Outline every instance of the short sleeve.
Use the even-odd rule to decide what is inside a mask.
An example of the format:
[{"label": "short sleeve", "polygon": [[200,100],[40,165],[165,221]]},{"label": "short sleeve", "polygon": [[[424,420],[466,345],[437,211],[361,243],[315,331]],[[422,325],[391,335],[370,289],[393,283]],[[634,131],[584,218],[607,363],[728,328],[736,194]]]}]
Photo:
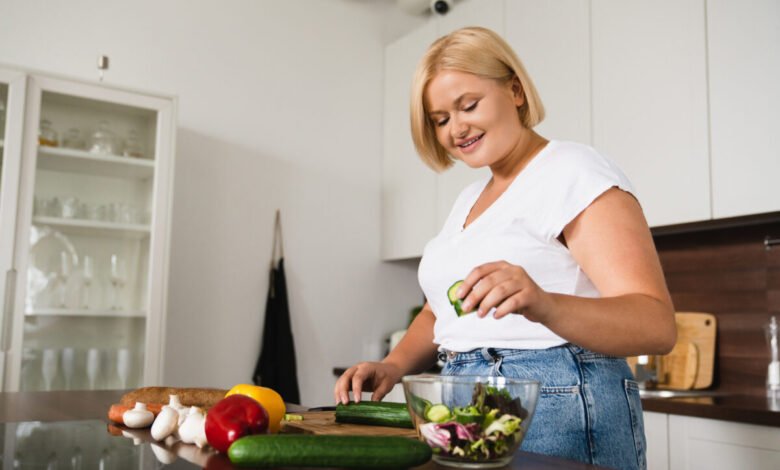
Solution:
[{"label": "short sleeve", "polygon": [[552,157],[546,169],[546,175],[549,183],[545,191],[548,196],[545,206],[545,215],[542,219],[542,233],[548,241],[554,239],[561,235],[564,228],[602,194],[612,187],[616,187],[631,194],[636,198],[634,187],[623,171],[611,160],[587,146],[576,144],[562,145]]}]

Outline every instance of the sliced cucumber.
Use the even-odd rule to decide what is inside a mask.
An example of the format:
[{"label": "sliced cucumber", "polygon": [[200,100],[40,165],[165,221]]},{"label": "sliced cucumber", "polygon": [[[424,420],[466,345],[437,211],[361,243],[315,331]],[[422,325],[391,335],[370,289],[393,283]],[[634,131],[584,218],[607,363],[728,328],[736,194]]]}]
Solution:
[{"label": "sliced cucumber", "polygon": [[476,422],[481,423],[484,417],[480,411],[474,406],[469,406],[465,407],[457,407],[453,408],[453,412],[456,422],[463,424],[467,424]]},{"label": "sliced cucumber", "polygon": [[475,311],[475,308],[467,312],[464,312],[462,306],[462,299],[457,298],[456,294],[459,288],[464,281],[462,280],[456,282],[448,289],[447,294],[448,298],[450,302],[454,307],[456,312],[459,317],[465,314],[471,313]]},{"label": "sliced cucumber", "polygon": [[429,421],[437,423],[442,423],[447,421],[452,418],[452,414],[450,410],[446,405],[442,404],[437,404],[431,406],[425,414],[425,418]]}]

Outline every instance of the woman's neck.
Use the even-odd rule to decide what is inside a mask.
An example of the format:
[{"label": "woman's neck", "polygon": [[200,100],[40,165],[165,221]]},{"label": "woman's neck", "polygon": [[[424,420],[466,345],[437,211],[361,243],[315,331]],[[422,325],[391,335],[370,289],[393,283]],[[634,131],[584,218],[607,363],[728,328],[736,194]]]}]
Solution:
[{"label": "woman's neck", "polygon": [[491,166],[492,178],[493,186],[504,187],[508,186],[515,178],[545,146],[549,141],[544,138],[531,129],[524,129],[518,139],[515,147],[505,158]]}]

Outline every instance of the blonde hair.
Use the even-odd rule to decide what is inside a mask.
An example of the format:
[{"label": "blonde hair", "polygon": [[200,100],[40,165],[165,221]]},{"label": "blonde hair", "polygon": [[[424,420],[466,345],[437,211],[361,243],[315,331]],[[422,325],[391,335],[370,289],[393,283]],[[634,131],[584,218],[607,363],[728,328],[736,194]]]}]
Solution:
[{"label": "blonde hair", "polygon": [[478,27],[465,27],[457,30],[435,41],[430,47],[417,66],[411,90],[410,113],[411,128],[414,144],[422,160],[433,169],[438,172],[451,166],[455,161],[438,142],[434,125],[426,110],[425,99],[426,88],[435,75],[442,70],[458,71],[472,74],[483,78],[492,79],[504,84],[517,77],[522,87],[525,97],[524,104],[518,107],[518,115],[523,127],[532,128],[543,120],[545,113],[543,105],[533,84],[524,67],[514,51],[499,35],[489,29]]}]

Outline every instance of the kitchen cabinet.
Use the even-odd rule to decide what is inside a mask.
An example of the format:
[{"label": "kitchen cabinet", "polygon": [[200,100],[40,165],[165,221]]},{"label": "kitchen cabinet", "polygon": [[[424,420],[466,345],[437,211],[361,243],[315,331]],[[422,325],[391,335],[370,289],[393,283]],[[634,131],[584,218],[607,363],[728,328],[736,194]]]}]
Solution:
[{"label": "kitchen cabinet", "polygon": [[[9,123],[3,162],[3,272],[6,278],[3,302],[4,391],[131,388],[160,381],[166,302],[176,99],[38,74],[25,74],[9,98]],[[5,198],[6,183],[18,195],[15,201]]]},{"label": "kitchen cabinet", "polygon": [[650,227],[711,219],[710,201],[706,50],[704,0],[665,0],[657,2],[627,2],[619,0],[592,0],[591,5],[592,55],[593,146],[616,160],[633,182]]},{"label": "kitchen cabinet", "polygon": [[742,470],[748,468],[755,470],[772,470],[780,468],[780,428],[676,415],[669,415],[669,468],[676,470],[688,470],[703,469]]},{"label": "kitchen cabinet", "polygon": [[649,412],[645,411],[643,416],[647,450],[646,454],[647,458],[647,470],[669,470],[669,450],[668,421],[669,417],[666,413]]},{"label": "kitchen cabinet", "polygon": [[707,17],[711,139],[712,143],[712,194],[713,216],[719,218],[776,211],[780,211],[780,187],[777,183],[777,176],[780,172],[780,91],[777,85],[780,81],[780,3],[774,0],[753,0],[745,2],[734,2],[726,0],[708,0],[707,5]]}]

